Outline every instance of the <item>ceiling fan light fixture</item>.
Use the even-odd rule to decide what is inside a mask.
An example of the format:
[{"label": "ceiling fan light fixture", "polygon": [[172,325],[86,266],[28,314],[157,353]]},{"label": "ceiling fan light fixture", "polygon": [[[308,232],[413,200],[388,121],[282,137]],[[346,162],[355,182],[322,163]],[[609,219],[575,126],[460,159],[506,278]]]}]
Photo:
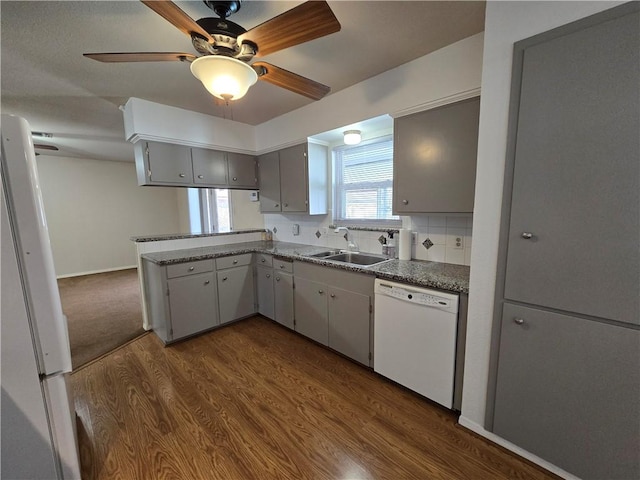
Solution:
[{"label": "ceiling fan light fixture", "polygon": [[347,145],[356,145],[360,143],[361,141],[361,131],[359,130],[348,130],[343,133],[344,137],[344,143]]},{"label": "ceiling fan light fixture", "polygon": [[236,100],[243,97],[247,92],[250,87],[256,83],[258,76],[254,69],[247,64],[239,60],[229,57],[218,55],[205,56],[200,57],[193,61],[190,66],[192,74],[201,81],[204,86],[212,95],[225,101]]}]

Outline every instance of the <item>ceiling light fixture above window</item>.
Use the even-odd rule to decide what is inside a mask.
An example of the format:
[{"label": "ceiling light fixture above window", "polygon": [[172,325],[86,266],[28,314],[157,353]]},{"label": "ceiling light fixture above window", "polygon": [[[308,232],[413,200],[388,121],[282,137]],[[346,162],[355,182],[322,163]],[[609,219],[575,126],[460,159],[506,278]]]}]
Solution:
[{"label": "ceiling light fixture above window", "polygon": [[192,62],[190,67],[192,74],[202,82],[204,86],[212,95],[225,101],[236,100],[243,97],[247,92],[250,87],[256,83],[258,76],[254,69],[249,65],[239,60],[233,58],[220,55],[209,55],[198,58]]},{"label": "ceiling light fixture above window", "polygon": [[361,141],[361,131],[359,130],[348,130],[344,132],[344,143],[347,145],[356,145],[360,143]]}]

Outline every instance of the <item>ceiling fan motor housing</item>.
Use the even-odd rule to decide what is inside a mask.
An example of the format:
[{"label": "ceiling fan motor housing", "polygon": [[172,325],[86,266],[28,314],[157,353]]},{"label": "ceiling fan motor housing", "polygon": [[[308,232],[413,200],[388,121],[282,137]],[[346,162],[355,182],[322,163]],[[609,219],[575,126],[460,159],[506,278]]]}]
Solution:
[{"label": "ceiling fan motor housing", "polygon": [[223,1],[225,0],[204,0],[203,3],[212,10],[222,19],[228,18],[231,14],[236,13],[240,9],[241,5],[241,0]]},{"label": "ceiling fan motor housing", "polygon": [[214,42],[210,43],[205,39],[196,34],[192,34],[192,42],[196,50],[203,55],[223,55],[230,56],[243,61],[248,61],[255,55],[256,49],[254,45],[249,42],[239,46],[236,38],[247,31],[241,26],[228,20],[221,18],[208,17],[197,20],[196,23],[209,33],[213,37]]}]

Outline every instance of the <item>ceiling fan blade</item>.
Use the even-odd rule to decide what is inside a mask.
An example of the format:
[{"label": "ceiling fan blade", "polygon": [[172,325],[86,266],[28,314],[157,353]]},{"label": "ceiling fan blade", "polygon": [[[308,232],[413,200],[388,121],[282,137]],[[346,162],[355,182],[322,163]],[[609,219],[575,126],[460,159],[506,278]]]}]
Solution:
[{"label": "ceiling fan blade", "polygon": [[337,32],[342,28],[326,1],[311,0],[304,3],[251,29],[237,38],[240,43],[250,41],[258,47],[256,57],[265,56],[280,50]]},{"label": "ceiling fan blade", "polygon": [[184,53],[156,52],[133,52],[131,53],[87,53],[83,54],[85,57],[102,62],[145,62],[168,61],[187,61],[191,62],[197,58],[195,55]]},{"label": "ceiling fan blade", "polygon": [[34,148],[37,149],[46,150],[57,151],[60,149],[57,147],[52,145],[40,144],[36,144],[38,143],[34,144]]},{"label": "ceiling fan blade", "polygon": [[268,63],[264,62],[255,62],[252,65],[259,75],[259,79],[315,100],[319,100],[325,96],[330,91],[330,87],[327,86]]},{"label": "ceiling fan blade", "polygon": [[141,0],[141,2],[172,24],[184,33],[190,36],[195,33],[204,38],[209,42],[213,42],[213,39],[208,32],[199,25],[181,9],[171,1],[167,1],[153,0],[149,1]]}]

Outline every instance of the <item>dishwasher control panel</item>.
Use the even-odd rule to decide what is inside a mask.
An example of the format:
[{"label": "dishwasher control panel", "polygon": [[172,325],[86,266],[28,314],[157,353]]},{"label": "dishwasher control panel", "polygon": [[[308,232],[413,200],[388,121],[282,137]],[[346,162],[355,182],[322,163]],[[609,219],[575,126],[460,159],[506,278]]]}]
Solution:
[{"label": "dishwasher control panel", "polygon": [[395,283],[378,280],[376,283],[375,294],[388,296],[399,300],[403,300],[414,304],[433,307],[448,311],[457,312],[458,308],[458,296],[441,292],[403,285]]}]

